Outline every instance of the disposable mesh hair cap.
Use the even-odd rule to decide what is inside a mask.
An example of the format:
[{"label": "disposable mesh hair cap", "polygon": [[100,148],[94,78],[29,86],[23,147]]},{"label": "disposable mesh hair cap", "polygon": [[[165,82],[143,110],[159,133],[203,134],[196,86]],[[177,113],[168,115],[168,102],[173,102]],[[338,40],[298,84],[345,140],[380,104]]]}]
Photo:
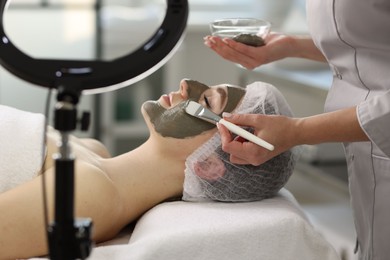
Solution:
[{"label": "disposable mesh hair cap", "polygon": [[[240,165],[232,164],[229,160],[229,154],[221,150],[221,140],[218,131],[213,137],[206,142],[189,156],[186,161],[183,200],[190,201],[209,201],[211,200],[229,202],[234,202],[255,201],[273,197],[287,182],[293,171],[299,153],[298,148],[294,148],[283,153],[258,166],[248,165]],[[246,93],[241,102],[233,113],[244,114],[278,114],[292,117],[292,113],[290,108],[283,96],[274,86],[263,82],[256,82],[246,86]]]}]

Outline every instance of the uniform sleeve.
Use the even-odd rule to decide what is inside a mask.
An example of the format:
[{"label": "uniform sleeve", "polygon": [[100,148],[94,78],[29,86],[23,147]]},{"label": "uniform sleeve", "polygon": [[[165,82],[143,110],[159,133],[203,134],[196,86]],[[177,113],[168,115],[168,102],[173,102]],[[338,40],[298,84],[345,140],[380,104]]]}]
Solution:
[{"label": "uniform sleeve", "polygon": [[359,104],[357,111],[360,124],[363,130],[367,135],[371,141],[381,149],[383,153],[390,157],[390,90],[381,95],[375,96]]}]

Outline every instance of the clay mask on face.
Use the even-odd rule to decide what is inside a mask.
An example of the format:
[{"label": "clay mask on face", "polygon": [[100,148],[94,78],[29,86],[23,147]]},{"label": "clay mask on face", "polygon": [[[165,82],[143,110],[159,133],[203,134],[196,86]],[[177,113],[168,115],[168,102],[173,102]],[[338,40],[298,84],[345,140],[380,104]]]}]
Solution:
[{"label": "clay mask on face", "polygon": [[231,86],[227,86],[228,96],[228,101],[223,111],[224,112],[232,112],[237,106],[245,94],[245,89],[244,89],[240,87]]},{"label": "clay mask on face", "polygon": [[[171,137],[181,139],[198,135],[205,131],[215,128],[215,125],[209,123],[189,115],[185,111],[185,100],[174,107],[168,110],[162,107],[158,102],[152,101],[148,101],[144,103],[144,108],[149,116],[151,122],[154,126],[156,131],[164,137]],[[237,87],[228,87],[228,102],[223,112],[231,112],[237,105],[245,93],[245,90]],[[187,80],[188,88],[188,95],[189,99],[198,102],[202,93],[208,89],[209,87],[197,81]]]}]

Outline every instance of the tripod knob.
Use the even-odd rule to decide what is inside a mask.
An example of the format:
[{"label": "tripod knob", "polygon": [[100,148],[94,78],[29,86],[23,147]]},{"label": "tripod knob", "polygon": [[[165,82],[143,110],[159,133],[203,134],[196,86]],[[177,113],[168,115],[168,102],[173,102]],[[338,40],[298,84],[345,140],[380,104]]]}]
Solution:
[{"label": "tripod knob", "polygon": [[81,130],[84,131],[88,131],[90,123],[90,112],[83,112],[81,118],[80,122],[81,124]]}]

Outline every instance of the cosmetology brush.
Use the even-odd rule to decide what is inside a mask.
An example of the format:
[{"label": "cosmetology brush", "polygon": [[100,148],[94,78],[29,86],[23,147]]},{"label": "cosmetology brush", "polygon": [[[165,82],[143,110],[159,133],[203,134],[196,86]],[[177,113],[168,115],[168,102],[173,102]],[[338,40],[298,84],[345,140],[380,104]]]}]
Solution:
[{"label": "cosmetology brush", "polygon": [[208,109],[204,107],[198,103],[193,101],[188,101],[185,109],[188,114],[206,121],[214,124],[219,123],[226,127],[232,132],[258,145],[271,151],[274,151],[274,146],[240,127],[232,123],[225,120]]}]

